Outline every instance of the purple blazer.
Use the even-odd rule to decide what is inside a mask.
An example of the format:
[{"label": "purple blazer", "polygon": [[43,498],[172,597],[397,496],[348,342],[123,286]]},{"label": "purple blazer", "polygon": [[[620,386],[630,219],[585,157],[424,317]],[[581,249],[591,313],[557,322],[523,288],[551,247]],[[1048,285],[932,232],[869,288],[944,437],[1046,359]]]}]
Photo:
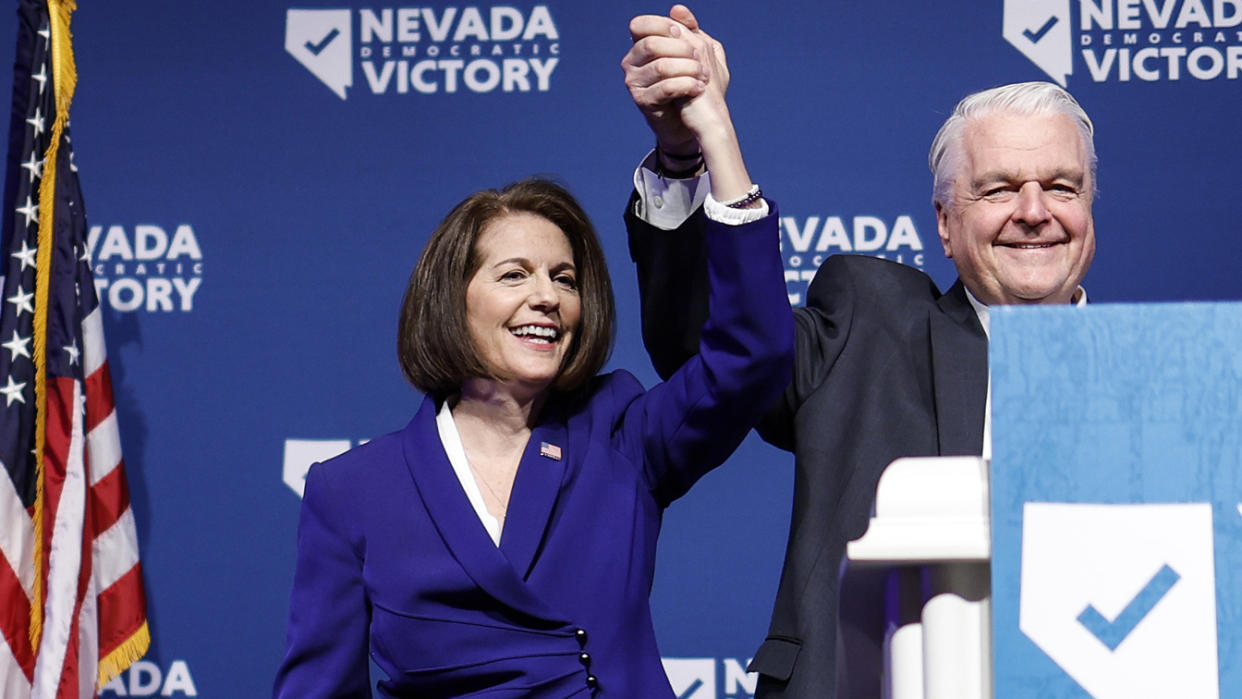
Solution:
[{"label": "purple blazer", "polygon": [[390,677],[377,686],[387,696],[450,697],[584,696],[673,697],[656,645],[648,600],[663,509],[734,450],[790,380],[794,331],[778,250],[777,212],[761,221],[737,228],[714,226],[708,247],[712,315],[702,334],[699,354],[666,381],[647,391],[624,370],[601,376],[579,391],[549,397],[517,470],[499,549],[489,538],[448,462],[435,426],[436,402],[428,397],[407,427],[310,468],[298,532],[298,555],[287,634],[287,652],[276,679],[277,697],[370,696],[367,653]]}]

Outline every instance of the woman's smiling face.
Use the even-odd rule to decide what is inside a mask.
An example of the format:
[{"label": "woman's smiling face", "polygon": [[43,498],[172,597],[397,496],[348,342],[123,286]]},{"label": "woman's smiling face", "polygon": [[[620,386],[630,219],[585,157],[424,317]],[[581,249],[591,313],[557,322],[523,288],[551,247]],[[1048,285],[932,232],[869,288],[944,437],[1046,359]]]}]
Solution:
[{"label": "woman's smiling face", "polygon": [[499,380],[522,384],[541,390],[550,386],[558,377],[572,346],[581,316],[581,302],[573,253],[567,237],[555,224],[536,214],[520,212],[498,217],[484,229],[476,244],[476,253],[480,263],[466,290],[467,321],[474,346],[485,367]]}]

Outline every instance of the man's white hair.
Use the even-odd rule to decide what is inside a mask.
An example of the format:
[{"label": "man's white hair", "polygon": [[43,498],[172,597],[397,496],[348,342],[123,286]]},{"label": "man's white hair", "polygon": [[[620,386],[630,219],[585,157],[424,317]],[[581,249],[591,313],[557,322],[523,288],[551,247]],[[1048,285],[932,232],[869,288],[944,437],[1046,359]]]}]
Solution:
[{"label": "man's white hair", "polygon": [[962,136],[965,128],[970,122],[994,113],[1006,113],[1026,116],[1062,114],[1070,118],[1081,135],[1087,155],[1087,163],[1090,171],[1092,194],[1095,190],[1097,160],[1093,139],[1094,127],[1089,117],[1078,103],[1067,91],[1052,83],[1036,81],[1005,85],[974,93],[961,100],[935,136],[929,154],[929,166],[933,174],[933,203],[951,209],[951,190],[962,160]]}]

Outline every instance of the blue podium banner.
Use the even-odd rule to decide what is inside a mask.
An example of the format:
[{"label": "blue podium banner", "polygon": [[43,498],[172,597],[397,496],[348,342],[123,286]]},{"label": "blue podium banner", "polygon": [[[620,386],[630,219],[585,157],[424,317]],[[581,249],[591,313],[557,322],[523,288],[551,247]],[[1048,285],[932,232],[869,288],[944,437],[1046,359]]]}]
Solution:
[{"label": "blue podium banner", "polygon": [[994,310],[991,346],[994,452],[991,474],[992,499],[995,685],[997,697],[1242,697],[1242,350],[1242,304],[1167,304]]}]

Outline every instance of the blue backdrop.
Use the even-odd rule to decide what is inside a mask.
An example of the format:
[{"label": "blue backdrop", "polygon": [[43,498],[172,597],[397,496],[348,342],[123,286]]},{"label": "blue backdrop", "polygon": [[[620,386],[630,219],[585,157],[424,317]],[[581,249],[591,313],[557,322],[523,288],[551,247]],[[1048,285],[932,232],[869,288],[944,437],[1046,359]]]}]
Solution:
[{"label": "blue backdrop", "polygon": [[[73,110],[74,148],[92,228],[131,494],[139,529],[154,645],[146,660],[113,687],[134,695],[262,696],[282,654],[299,498],[295,489],[311,453],[323,454],[402,426],[419,403],[394,361],[396,313],[407,276],[429,232],[448,209],[470,192],[541,172],[559,177],[578,195],[601,229],[617,289],[620,331],[612,363],[655,381],[638,335],[637,293],[620,218],[634,167],[652,141],[622,84],[619,62],[629,45],[627,22],[634,13],[668,11],[659,4],[565,2],[404,6],[332,1],[83,2],[73,23],[80,79]],[[932,137],[954,102],[969,92],[1009,81],[1062,78],[1096,121],[1100,171],[1096,218],[1100,252],[1085,285],[1093,302],[1241,297],[1237,164],[1242,161],[1242,3],[1176,0],[1149,6],[1129,0],[761,3],[719,0],[694,7],[706,28],[727,45],[734,79],[729,95],[752,175],[780,205],[791,298],[799,298],[819,256],[848,247],[922,267],[944,286],[955,276],[937,241],[925,156]],[[763,639],[787,535],[793,459],[751,438],[728,464],[708,477],[667,515],[652,605],[664,656],[686,658],[673,678],[679,693],[700,679],[695,697],[748,696],[751,681],[737,670]],[[15,37],[13,13],[2,14],[0,36]]]}]

